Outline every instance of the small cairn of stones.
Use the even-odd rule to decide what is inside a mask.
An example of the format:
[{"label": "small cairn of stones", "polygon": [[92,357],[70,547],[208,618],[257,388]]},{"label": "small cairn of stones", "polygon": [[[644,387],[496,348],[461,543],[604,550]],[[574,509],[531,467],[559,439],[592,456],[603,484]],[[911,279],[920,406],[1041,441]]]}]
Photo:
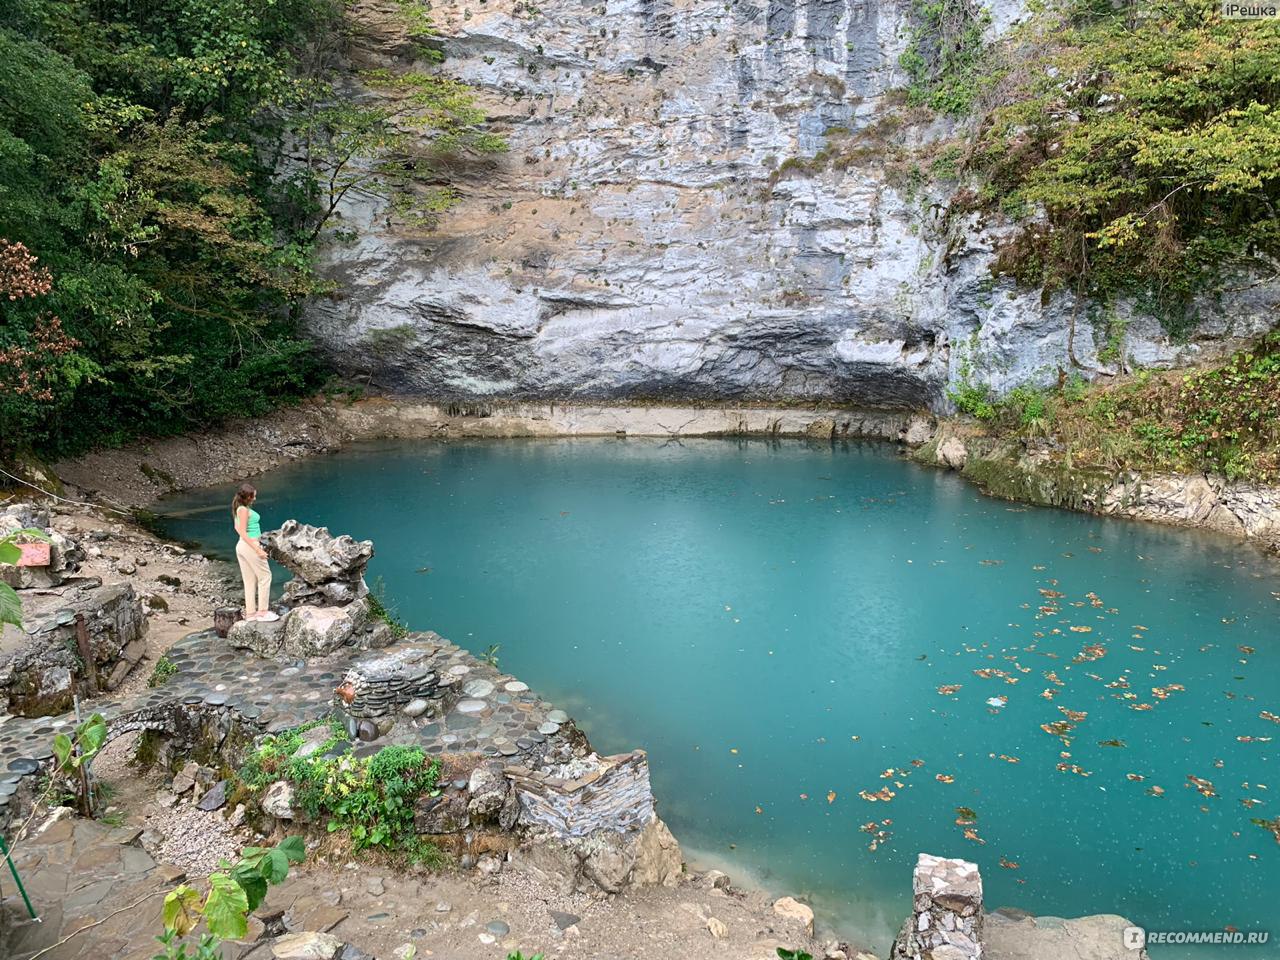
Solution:
[{"label": "small cairn of stones", "polygon": [[410,644],[382,654],[365,658],[351,666],[335,693],[344,711],[351,717],[366,719],[381,719],[416,701],[430,701],[438,696],[440,688],[437,676],[430,665],[430,658],[437,648],[429,644]]},{"label": "small cairn of stones", "polygon": [[[293,659],[327,655],[346,645],[367,648],[387,646],[395,638],[391,626],[373,617],[364,572],[373,554],[372,541],[357,541],[349,536],[332,536],[327,528],[312,526],[290,519],[278,530],[266,533],[261,540],[270,557],[294,574],[282,595],[279,621],[245,620],[232,623],[226,634],[232,645],[268,658]],[[235,616],[234,610],[219,611],[219,620],[225,624]]]}]

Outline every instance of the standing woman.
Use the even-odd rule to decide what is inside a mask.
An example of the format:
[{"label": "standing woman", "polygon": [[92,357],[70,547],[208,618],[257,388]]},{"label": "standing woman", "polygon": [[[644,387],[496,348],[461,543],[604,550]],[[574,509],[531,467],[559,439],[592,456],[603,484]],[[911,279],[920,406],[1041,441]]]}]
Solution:
[{"label": "standing woman", "polygon": [[269,610],[269,596],[272,577],[266,552],[259,543],[261,534],[260,515],[252,508],[258,492],[252,485],[245,483],[240,486],[232,504],[234,524],[238,537],[236,553],[243,580],[245,595],[245,616],[247,620],[259,620],[274,621],[279,619],[277,614]]}]

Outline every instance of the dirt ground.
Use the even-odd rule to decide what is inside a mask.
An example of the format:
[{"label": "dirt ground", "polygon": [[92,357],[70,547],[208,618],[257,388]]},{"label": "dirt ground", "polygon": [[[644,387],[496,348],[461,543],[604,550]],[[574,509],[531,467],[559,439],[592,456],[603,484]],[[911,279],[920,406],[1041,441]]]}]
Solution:
[{"label": "dirt ground", "polygon": [[[518,950],[526,959],[542,953],[547,960],[697,960],[701,958],[777,960],[777,948],[802,949],[817,957],[874,958],[820,934],[815,940],[798,922],[776,915],[766,894],[734,888],[729,877],[714,871],[689,873],[680,886],[633,891],[619,896],[571,894],[511,862],[496,873],[450,866],[440,870],[408,869],[356,860],[313,844],[310,859],[269,895],[260,915],[268,917],[281,911],[292,928],[329,932],[382,960],[401,957],[405,946],[415,947],[414,959],[432,957],[460,960],[499,960]],[[245,830],[231,830],[221,813],[200,812],[188,798],[174,802],[164,779],[155,774],[140,776],[129,763],[133,738],[123,738],[109,746],[94,764],[99,776],[110,788],[110,807],[125,826],[142,829],[140,843],[157,861],[174,865],[193,878],[204,876],[223,858],[264,839]],[[251,939],[237,956],[267,959],[270,947]],[[251,931],[251,937],[263,935],[259,923]]]}]

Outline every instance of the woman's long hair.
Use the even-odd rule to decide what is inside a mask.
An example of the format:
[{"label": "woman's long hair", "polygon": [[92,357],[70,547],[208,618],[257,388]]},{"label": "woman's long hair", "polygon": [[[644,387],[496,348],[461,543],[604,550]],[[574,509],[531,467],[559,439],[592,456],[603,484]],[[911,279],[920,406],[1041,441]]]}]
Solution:
[{"label": "woman's long hair", "polygon": [[246,482],[241,484],[233,499],[231,507],[233,517],[235,517],[238,508],[242,506],[247,507],[256,499],[257,492],[255,487]]}]

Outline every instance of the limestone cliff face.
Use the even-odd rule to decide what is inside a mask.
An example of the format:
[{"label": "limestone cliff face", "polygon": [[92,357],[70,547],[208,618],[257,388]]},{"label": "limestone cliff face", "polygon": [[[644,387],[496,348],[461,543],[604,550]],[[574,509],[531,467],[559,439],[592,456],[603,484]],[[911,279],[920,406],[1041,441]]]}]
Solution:
[{"label": "limestone cliff face", "polygon": [[[444,397],[824,399],[895,408],[946,408],[946,388],[967,368],[1001,392],[1021,382],[1051,383],[1060,370],[1104,371],[1088,308],[991,279],[989,268],[1000,226],[942,221],[946,191],[893,173],[870,136],[852,163],[806,163],[835,135],[884,132],[906,114],[895,91],[905,81],[897,64],[909,34],[910,0],[435,0],[430,13],[448,40],[446,71],[475,85],[511,152],[485,170],[459,171],[463,201],[430,233],[397,227],[374,202],[345,208],[343,229],[357,228],[358,238],[327,245],[327,268],[340,290],[309,311],[311,332],[343,366],[388,388]],[[1136,317],[1128,324],[1124,352],[1143,365],[1182,363],[1237,347],[1271,325],[1279,298],[1274,286],[1229,293],[1187,344],[1172,344],[1155,321]],[[395,0],[360,0],[351,14],[366,31],[355,58],[364,65],[383,64],[410,49],[396,27]],[[897,143],[925,144],[949,132],[940,121],[911,115],[893,135]],[[1005,30],[1020,14],[1020,0],[995,0],[992,31]]]}]

